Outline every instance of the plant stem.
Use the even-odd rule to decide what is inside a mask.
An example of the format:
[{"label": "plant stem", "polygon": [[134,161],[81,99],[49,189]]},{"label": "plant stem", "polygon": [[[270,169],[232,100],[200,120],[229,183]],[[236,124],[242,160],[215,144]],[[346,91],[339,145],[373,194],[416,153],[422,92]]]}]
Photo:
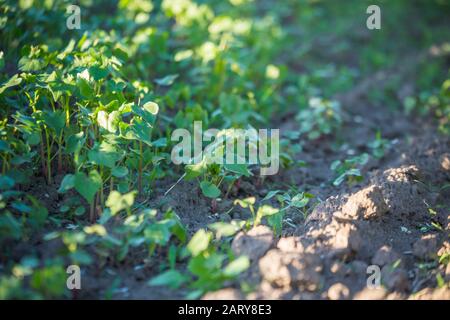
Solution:
[{"label": "plant stem", "polygon": [[49,138],[48,130],[46,128],[45,130],[46,141],[47,149],[47,181],[49,185],[52,183],[51,170],[51,149],[50,145]]},{"label": "plant stem", "polygon": [[62,141],[63,136],[62,132],[61,132],[58,143],[58,173],[61,174],[62,174]]},{"label": "plant stem", "polygon": [[95,210],[95,197],[94,200],[90,205],[90,220],[92,224],[94,222]]},{"label": "plant stem", "polygon": [[[100,189],[100,199],[99,199],[101,207],[103,206],[104,202],[104,192],[103,183]],[[103,177],[103,166],[100,166],[100,176]]]},{"label": "plant stem", "polygon": [[231,191],[236,182],[236,180],[233,180],[230,184],[224,197],[224,199],[227,199],[229,195],[229,194]]},{"label": "plant stem", "polygon": [[69,101],[69,97],[67,97],[67,99],[65,101],[66,117],[66,126],[69,127],[70,121],[70,112]]},{"label": "plant stem", "polygon": [[138,188],[138,192],[140,196],[142,193],[142,177],[143,159],[143,148],[142,143],[143,142],[139,141],[139,156],[140,154],[139,163],[139,167]]},{"label": "plant stem", "polygon": [[113,191],[114,185],[113,177],[111,175],[110,182],[110,191],[109,192],[111,193]]},{"label": "plant stem", "polygon": [[46,165],[45,161],[45,157],[44,144],[42,132],[40,132],[41,143],[40,146],[41,159],[42,171],[43,176],[48,180],[47,175]]},{"label": "plant stem", "polygon": [[9,170],[8,157],[5,153],[5,155],[2,155],[2,160],[3,158],[2,165],[2,174],[4,175],[6,172],[7,167]]}]

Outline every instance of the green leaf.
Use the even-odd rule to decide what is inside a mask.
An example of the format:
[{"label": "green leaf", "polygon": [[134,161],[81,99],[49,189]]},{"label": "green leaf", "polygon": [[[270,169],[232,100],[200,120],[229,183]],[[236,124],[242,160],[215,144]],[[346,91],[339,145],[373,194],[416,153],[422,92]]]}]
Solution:
[{"label": "green leaf", "polygon": [[200,299],[203,294],[204,296],[205,291],[201,289],[197,289],[197,290],[190,291],[184,298],[187,300],[196,300]]},{"label": "green leaf", "polygon": [[132,106],[132,110],[135,115],[139,117],[147,124],[151,126],[155,121],[159,110],[159,106],[156,103],[152,102],[147,102],[141,107],[134,105]]},{"label": "green leaf", "polygon": [[351,169],[347,171],[346,170],[346,175],[349,176],[353,176],[360,177],[361,175],[361,171],[358,169]]},{"label": "green leaf", "polygon": [[7,211],[1,215],[0,216],[0,239],[2,239],[6,237],[10,237],[14,239],[19,239],[22,235],[22,227],[21,223],[9,212]]},{"label": "green leaf", "polygon": [[215,185],[212,183],[208,181],[203,181],[200,183],[200,187],[204,196],[211,198],[216,198],[220,196],[221,192],[219,188]]},{"label": "green leaf", "polygon": [[283,216],[283,212],[281,211],[276,214],[269,216],[268,215],[267,221],[269,225],[270,226],[271,226],[274,232],[277,236],[281,235],[282,230]]},{"label": "green leaf", "polygon": [[64,110],[59,110],[55,111],[44,111],[43,115],[43,119],[45,123],[49,128],[53,129],[56,133],[58,136],[61,132],[61,131],[65,126],[66,121],[65,117],[65,113]]},{"label": "green leaf", "polygon": [[86,210],[84,206],[79,206],[74,210],[74,214],[77,216],[82,216],[85,212]]},{"label": "green leaf", "polygon": [[202,160],[202,161],[196,164],[186,165],[185,169],[186,171],[186,175],[185,179],[188,181],[193,179],[199,176],[204,173],[207,169],[207,166],[206,161]]},{"label": "green leaf", "polygon": [[166,147],[167,145],[167,138],[160,138],[152,142],[152,145],[155,147]]},{"label": "green leaf", "polygon": [[122,178],[127,176],[129,172],[128,168],[124,167],[114,167],[112,170],[112,174],[113,176],[118,178]]},{"label": "green leaf", "polygon": [[58,190],[59,193],[63,193],[71,189],[75,186],[75,176],[71,174],[66,174],[68,175],[65,175]]},{"label": "green leaf", "polygon": [[217,222],[209,225],[209,228],[215,231],[216,233],[216,238],[227,237],[234,235],[237,232],[242,228],[245,223],[245,221],[241,221],[241,223],[236,223],[236,221],[232,221],[231,223],[221,222]]},{"label": "green leaf", "polygon": [[148,281],[148,285],[153,286],[167,286],[174,289],[178,288],[182,285],[187,282],[189,278],[178,271],[176,270],[169,270],[153,278]]},{"label": "green leaf", "polygon": [[76,263],[82,265],[87,265],[91,264],[93,260],[89,254],[86,251],[79,249],[74,252],[71,252],[70,255],[71,260]]},{"label": "green leaf", "polygon": [[341,161],[340,160],[337,160],[333,161],[330,167],[330,169],[334,171],[338,169],[337,168],[341,165]]},{"label": "green leaf", "polygon": [[75,41],[72,39],[71,39],[66,47],[62,52],[58,54],[57,58],[61,60],[63,60],[66,56],[72,52],[75,46]]},{"label": "green leaf", "polygon": [[126,62],[124,61],[128,60],[128,57],[131,56],[131,52],[128,52],[123,49],[127,49],[123,47],[122,48],[116,47],[113,51],[114,56],[115,56],[121,60],[122,62]]},{"label": "green leaf", "polygon": [[89,68],[89,73],[95,81],[98,81],[103,79],[107,77],[109,73],[109,70],[105,68],[102,68],[98,66],[93,66]]},{"label": "green leaf", "polygon": [[256,198],[254,197],[247,197],[249,198],[241,199],[237,199],[234,201],[234,205],[239,205],[243,208],[247,208],[253,206],[255,204],[256,200]]},{"label": "green leaf", "polygon": [[66,145],[66,152],[69,153],[78,153],[81,149],[83,146],[85,142],[84,132],[82,131],[80,132],[72,135],[67,138]]},{"label": "green leaf", "polygon": [[302,194],[296,194],[292,199],[290,203],[290,205],[294,207],[299,208],[305,207],[308,203],[309,202],[309,198],[303,196],[305,195]]},{"label": "green leaf", "polygon": [[263,201],[268,200],[272,198],[276,195],[282,191],[280,190],[272,190],[274,191],[269,191],[266,196],[261,200]]},{"label": "green leaf", "polygon": [[171,236],[170,228],[170,224],[168,224],[164,222],[159,221],[159,222],[150,225],[146,227],[144,231],[144,235],[147,241],[148,240],[151,244],[165,245],[167,244]]},{"label": "green leaf", "polygon": [[103,225],[99,224],[92,224],[94,225],[86,226],[83,229],[83,230],[86,234],[90,234],[97,235],[103,237],[107,235],[107,231],[105,227]]},{"label": "green leaf", "polygon": [[153,127],[148,123],[144,121],[137,118],[134,118],[132,123],[130,126],[131,131],[129,132],[132,134],[132,138],[140,141],[145,143],[149,146],[152,146],[151,136],[152,134]]},{"label": "green leaf", "polygon": [[79,77],[77,79],[77,87],[79,88],[81,95],[85,98],[89,99],[93,99],[94,97],[94,90],[92,86],[86,79]]},{"label": "green leaf", "polygon": [[226,257],[226,255],[214,252],[207,256],[205,255],[198,255],[191,258],[188,265],[188,269],[195,275],[199,277],[204,279],[211,280],[220,275],[221,271],[222,264]]},{"label": "green leaf", "polygon": [[102,110],[98,112],[97,117],[97,122],[101,128],[105,129],[106,130],[111,133],[115,133],[118,129],[118,125],[121,119],[119,111],[112,111],[112,112],[108,114],[107,112]]},{"label": "green leaf", "polygon": [[236,173],[242,176],[250,177],[252,175],[250,171],[248,170],[248,166],[245,164],[225,164],[224,167],[227,170],[231,172]]},{"label": "green leaf", "polygon": [[173,221],[173,225],[170,229],[171,233],[177,237],[182,243],[185,243],[187,238],[187,231],[185,227],[178,216],[173,210],[169,210],[164,214],[164,218]]},{"label": "green leaf", "polygon": [[34,206],[33,211],[30,215],[30,219],[29,221],[32,226],[37,228],[41,228],[45,223],[48,216],[48,209],[43,206],[41,206],[37,200],[33,200]]},{"label": "green leaf", "polygon": [[130,209],[134,202],[136,193],[135,191],[130,192],[124,195],[121,195],[117,190],[116,192],[115,190],[110,193],[106,202],[106,206],[110,208],[111,214],[113,216],[122,210],[129,209]]},{"label": "green leaf", "polygon": [[32,212],[32,208],[24,203],[15,201],[15,202],[12,203],[11,206],[13,208],[20,212],[25,213],[30,213]]},{"label": "green leaf", "polygon": [[267,216],[271,216],[279,212],[279,209],[271,207],[272,206],[266,205],[262,205],[264,206],[259,207],[256,216],[255,221],[255,225],[258,225],[261,221],[262,218]]},{"label": "green leaf", "polygon": [[47,64],[46,62],[41,59],[36,58],[22,57],[19,61],[19,70],[26,72],[33,71],[38,71],[44,68]]},{"label": "green leaf", "polygon": [[15,181],[11,177],[4,175],[0,175],[0,190],[5,190],[10,189],[15,185]]},{"label": "green leaf", "polygon": [[240,256],[240,257],[234,260],[225,267],[223,271],[224,275],[232,278],[237,276],[244,271],[248,269],[250,265],[250,261],[248,257],[246,256]]},{"label": "green leaf", "polygon": [[191,255],[195,257],[208,248],[210,242],[213,235],[209,232],[207,232],[203,229],[201,229],[196,232],[187,245],[187,249],[190,253]]},{"label": "green leaf", "polygon": [[22,81],[22,78],[19,78],[17,74],[12,77],[6,82],[1,85],[0,88],[0,94],[3,94],[4,91],[9,88],[12,87],[19,85]]},{"label": "green leaf", "polygon": [[83,172],[79,172],[75,174],[75,188],[86,200],[90,204],[92,204],[94,199],[95,194],[99,191],[102,185],[102,179],[100,175],[95,169],[89,172],[89,176],[86,176]]},{"label": "green leaf", "polygon": [[47,296],[54,297],[60,297],[64,292],[66,285],[67,275],[62,265],[56,264],[41,269],[35,270],[30,280],[30,286],[34,289],[40,292],[45,292]]},{"label": "green leaf", "polygon": [[120,158],[120,154],[116,150],[114,146],[105,141],[103,141],[100,145],[94,146],[96,147],[88,152],[88,159],[94,163],[98,165],[105,166],[110,168],[114,168],[116,163]]},{"label": "green leaf", "polygon": [[168,75],[162,78],[156,79],[154,80],[158,85],[163,86],[168,86],[172,85],[176,78],[178,78],[178,74],[174,74],[172,75]]},{"label": "green leaf", "polygon": [[441,274],[439,273],[437,273],[436,276],[436,280],[438,287],[439,288],[443,288],[445,285],[445,281]]},{"label": "green leaf", "polygon": [[9,143],[5,142],[7,141],[1,140],[0,141],[0,152],[11,152],[11,147],[10,149]]},{"label": "green leaf", "polygon": [[344,174],[342,174],[336,178],[333,182],[334,187],[335,186],[338,186],[345,180],[346,176],[345,172]]},{"label": "green leaf", "polygon": [[104,209],[100,218],[99,220],[98,218],[98,223],[103,224],[103,225],[109,221],[111,217],[112,217],[111,212],[107,207],[106,209]]},{"label": "green leaf", "polygon": [[142,108],[147,112],[148,112],[153,115],[157,115],[159,110],[159,105],[154,102],[149,101],[144,104]]}]

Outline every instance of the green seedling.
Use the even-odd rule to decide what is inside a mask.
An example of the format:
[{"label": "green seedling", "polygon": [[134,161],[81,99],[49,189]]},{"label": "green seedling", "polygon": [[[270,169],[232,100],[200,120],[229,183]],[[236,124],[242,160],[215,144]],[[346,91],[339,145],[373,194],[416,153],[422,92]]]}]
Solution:
[{"label": "green seedling", "polygon": [[389,147],[391,143],[387,140],[382,138],[381,133],[381,131],[377,131],[375,138],[375,140],[369,143],[368,146],[371,150],[372,154],[375,158],[380,159],[384,157],[386,151]]},{"label": "green seedling", "polygon": [[307,108],[299,112],[296,119],[300,124],[300,133],[305,135],[312,140],[317,139],[324,135],[328,135],[338,130],[342,122],[342,111],[339,102],[326,100],[321,98],[310,98]]},{"label": "green seedling", "polygon": [[361,168],[368,162],[369,158],[368,154],[364,153],[364,154],[347,159],[342,162],[341,160],[337,160],[332,163],[330,168],[335,172],[336,176],[332,183],[335,186],[339,186],[342,182],[346,181],[349,185],[360,182],[364,179],[361,173]]}]

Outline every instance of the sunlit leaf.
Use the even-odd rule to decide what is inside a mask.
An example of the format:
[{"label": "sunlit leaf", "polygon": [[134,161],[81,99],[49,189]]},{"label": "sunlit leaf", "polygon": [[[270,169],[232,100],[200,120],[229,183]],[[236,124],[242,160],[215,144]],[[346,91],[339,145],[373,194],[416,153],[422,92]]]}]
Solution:
[{"label": "sunlit leaf", "polygon": [[178,288],[182,285],[187,282],[189,278],[178,271],[176,270],[169,270],[149,280],[148,283],[151,286],[167,286],[174,289]]},{"label": "sunlit leaf", "polygon": [[240,256],[240,257],[236,259],[231,262],[224,268],[223,272],[225,276],[230,277],[235,277],[237,276],[249,268],[250,264],[250,259],[246,256]]},{"label": "sunlit leaf", "polygon": [[129,209],[130,209],[134,202],[136,194],[137,193],[133,191],[123,195],[121,194],[117,191],[113,190],[114,191],[111,191],[105,204],[110,209],[113,216],[122,210]]},{"label": "sunlit leaf", "polygon": [[0,95],[7,89],[18,85],[22,82],[22,78],[18,78],[20,77],[16,74],[7,81],[4,83],[0,85]]},{"label": "sunlit leaf", "polygon": [[219,197],[221,193],[219,188],[211,182],[207,181],[203,181],[200,183],[200,187],[204,196],[211,198],[215,198]]},{"label": "sunlit leaf", "polygon": [[196,232],[187,245],[187,248],[189,252],[190,252],[192,256],[196,256],[208,248],[212,235],[210,232],[207,232],[203,229],[201,229]]}]

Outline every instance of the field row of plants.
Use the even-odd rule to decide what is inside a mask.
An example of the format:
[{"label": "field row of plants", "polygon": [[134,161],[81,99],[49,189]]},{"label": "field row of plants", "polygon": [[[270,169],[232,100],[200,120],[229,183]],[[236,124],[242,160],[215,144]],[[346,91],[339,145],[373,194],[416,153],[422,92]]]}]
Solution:
[{"label": "field row of plants", "polygon": [[[323,63],[327,56],[349,52],[351,43],[339,43],[323,48],[322,56],[317,51],[314,38],[332,29],[343,35],[356,21],[335,21],[331,18],[353,6],[307,1],[286,1],[282,7],[266,1],[233,0],[225,1],[162,0],[78,1],[81,11],[81,30],[66,28],[68,0],[0,0],[0,248],[0,298],[70,298],[72,293],[66,289],[66,266],[74,264],[100,271],[105,266],[118,266],[137,252],[158,261],[158,273],[148,279],[148,286],[160,285],[184,289],[185,297],[198,298],[207,292],[218,289],[247,269],[250,263],[246,256],[235,256],[230,248],[231,239],[239,231],[263,223],[268,224],[280,235],[286,211],[293,209],[305,216],[310,212],[313,195],[303,190],[269,190],[261,202],[254,197],[234,198],[234,206],[250,211],[251,219],[215,222],[200,230],[190,230],[174,210],[156,208],[151,200],[160,181],[171,181],[175,188],[178,180],[194,181],[215,212],[218,199],[229,198],[231,189],[243,180],[265,182],[254,165],[211,165],[206,157],[198,164],[176,166],[171,161],[171,151],[176,141],[171,141],[171,133],[178,128],[193,130],[193,121],[201,121],[205,129],[218,127],[224,135],[227,128],[278,128],[282,117],[293,115],[300,129],[281,132],[280,159],[282,168],[308,165],[295,159],[304,141],[339,135],[346,118],[345,107],[333,98],[335,94],[349,90],[362,77],[381,67],[388,67],[399,59],[374,48],[385,47],[386,36],[376,36],[369,47],[362,49],[360,65]],[[441,87],[431,87],[400,102],[409,113],[431,112],[439,117],[442,131],[448,131],[450,118],[450,78]],[[381,158],[389,143],[379,132],[366,153],[329,163],[335,174],[334,186],[361,181],[360,169],[370,157]],[[32,249],[35,243],[57,250],[52,256]],[[112,283],[103,296],[109,299],[120,283]],[[395,23],[395,17],[387,17],[387,25]],[[403,1],[399,1],[397,12],[403,9]],[[424,43],[435,40],[424,35]],[[436,82],[430,69],[430,82]]]}]

